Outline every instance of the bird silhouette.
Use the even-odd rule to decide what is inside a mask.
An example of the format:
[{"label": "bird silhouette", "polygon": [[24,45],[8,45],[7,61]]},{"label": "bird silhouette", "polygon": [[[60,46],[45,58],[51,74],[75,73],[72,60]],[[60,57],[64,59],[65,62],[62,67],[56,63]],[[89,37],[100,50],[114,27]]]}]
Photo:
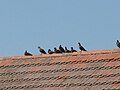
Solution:
[{"label": "bird silhouette", "polygon": [[26,56],[32,56],[32,54],[28,52],[27,53],[27,49],[24,54]]},{"label": "bird silhouette", "polygon": [[60,44],[59,49],[62,53],[65,53],[65,50],[64,49]]},{"label": "bird silhouette", "polygon": [[60,50],[55,47],[54,50],[55,53],[62,53]]},{"label": "bird silhouette", "polygon": [[55,53],[50,49],[48,49],[48,53],[51,54]]},{"label": "bird silhouette", "polygon": [[82,51],[88,51],[79,43],[81,42],[78,42],[79,46],[79,49]]},{"label": "bird silhouette", "polygon": [[116,44],[120,49],[120,44],[119,40],[117,40]]},{"label": "bird silhouette", "polygon": [[71,53],[71,51],[66,48],[68,47],[65,47],[65,53]]},{"label": "bird silhouette", "polygon": [[39,45],[38,48],[42,55],[43,54],[47,54],[44,49],[42,49]]},{"label": "bird silhouette", "polygon": [[75,49],[74,50],[72,46],[71,48],[71,52],[77,52]]}]

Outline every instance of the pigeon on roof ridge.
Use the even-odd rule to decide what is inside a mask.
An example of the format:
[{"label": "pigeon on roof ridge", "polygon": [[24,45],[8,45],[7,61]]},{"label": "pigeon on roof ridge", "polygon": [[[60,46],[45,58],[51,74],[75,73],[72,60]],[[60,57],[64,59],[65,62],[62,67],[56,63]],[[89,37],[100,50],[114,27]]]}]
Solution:
[{"label": "pigeon on roof ridge", "polygon": [[65,50],[64,49],[60,44],[59,49],[62,53],[65,53]]},{"label": "pigeon on roof ridge", "polygon": [[39,45],[38,48],[42,55],[43,54],[47,54],[44,49],[42,49]]},{"label": "pigeon on roof ridge", "polygon": [[72,46],[71,48],[71,52],[77,52],[75,49],[74,50]]},{"label": "pigeon on roof ridge", "polygon": [[66,45],[65,47],[65,53],[71,53],[71,51],[67,49]]},{"label": "pigeon on roof ridge", "polygon": [[50,49],[48,49],[48,54],[53,54],[54,52]]},{"label": "pigeon on roof ridge", "polygon": [[27,49],[24,53],[25,56],[32,56],[32,54],[28,52],[27,53]]},{"label": "pigeon on roof ridge", "polygon": [[117,40],[116,44],[120,49],[120,44],[119,40]]},{"label": "pigeon on roof ridge", "polygon": [[62,53],[60,50],[55,47],[54,49],[54,53]]},{"label": "pigeon on roof ridge", "polygon": [[88,51],[79,43],[81,42],[78,42],[79,48],[81,51]]}]

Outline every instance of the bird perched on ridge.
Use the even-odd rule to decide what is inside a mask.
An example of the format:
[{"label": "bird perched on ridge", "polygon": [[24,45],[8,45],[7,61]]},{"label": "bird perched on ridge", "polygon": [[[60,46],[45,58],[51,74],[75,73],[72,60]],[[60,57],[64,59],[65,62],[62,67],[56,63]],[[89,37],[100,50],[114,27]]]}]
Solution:
[{"label": "bird perched on ridge", "polygon": [[60,44],[59,49],[62,53],[65,53],[65,50],[64,49]]},{"label": "bird perched on ridge", "polygon": [[60,50],[55,47],[54,49],[54,53],[62,53]]},{"label": "bird perched on ridge", "polygon": [[79,46],[79,49],[82,51],[88,51],[79,43],[81,42],[78,42]]},{"label": "bird perched on ridge", "polygon": [[116,44],[120,49],[120,44],[119,40],[117,40]]},{"label": "bird perched on ridge", "polygon": [[72,46],[71,48],[71,52],[77,52],[75,49],[74,50]]},{"label": "bird perched on ridge", "polygon": [[42,55],[43,54],[47,54],[44,49],[42,49],[39,45],[38,48]]},{"label": "bird perched on ridge", "polygon": [[48,49],[48,53],[51,54],[55,53],[50,49]]},{"label": "bird perched on ridge", "polygon": [[26,56],[32,56],[32,54],[28,52],[27,53],[27,49],[24,54]]},{"label": "bird perched on ridge", "polygon": [[71,53],[71,51],[66,48],[68,47],[65,47],[65,53]]}]

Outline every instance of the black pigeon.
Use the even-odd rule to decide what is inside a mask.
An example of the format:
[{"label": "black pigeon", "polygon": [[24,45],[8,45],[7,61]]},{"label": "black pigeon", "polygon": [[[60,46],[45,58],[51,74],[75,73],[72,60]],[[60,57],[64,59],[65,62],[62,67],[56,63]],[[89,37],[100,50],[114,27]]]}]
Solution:
[{"label": "black pigeon", "polygon": [[120,49],[120,44],[119,40],[117,40],[116,44]]},{"label": "black pigeon", "polygon": [[38,48],[42,55],[43,54],[47,54],[44,49],[43,49],[40,47],[38,47]]},{"label": "black pigeon", "polygon": [[78,52],[72,48],[74,47],[71,47],[71,52]]},{"label": "black pigeon", "polygon": [[27,53],[27,49],[24,54],[26,56],[32,56],[32,54],[28,52]]},{"label": "black pigeon", "polygon": [[55,53],[50,49],[48,49],[48,53],[51,54]]},{"label": "black pigeon", "polygon": [[68,47],[65,47],[65,53],[71,53],[71,51],[66,48]]},{"label": "black pigeon", "polygon": [[79,43],[81,42],[78,42],[79,46],[79,49],[82,51],[88,51]]},{"label": "black pigeon", "polygon": [[60,44],[59,49],[62,53],[65,53],[65,50],[64,49]]},{"label": "black pigeon", "polygon": [[55,53],[63,53],[55,47],[54,50]]}]

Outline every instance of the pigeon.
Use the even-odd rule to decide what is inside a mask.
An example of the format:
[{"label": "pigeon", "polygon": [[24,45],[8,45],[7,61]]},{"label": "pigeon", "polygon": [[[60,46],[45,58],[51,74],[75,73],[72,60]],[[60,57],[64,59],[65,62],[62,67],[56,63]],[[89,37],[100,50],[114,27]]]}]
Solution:
[{"label": "pigeon", "polygon": [[79,43],[81,42],[78,42],[79,46],[79,49],[82,51],[88,51]]},{"label": "pigeon", "polygon": [[54,50],[55,53],[62,53],[60,50],[55,47]]},{"label": "pigeon", "polygon": [[62,53],[65,53],[65,50],[64,49],[60,44],[59,49]]},{"label": "pigeon", "polygon": [[66,48],[68,47],[65,47],[65,53],[71,53],[71,51]]},{"label": "pigeon", "polygon": [[71,52],[78,52],[72,48],[74,47],[71,47]]},{"label": "pigeon", "polygon": [[117,40],[116,44],[120,49],[120,44],[119,40]]},{"label": "pigeon", "polygon": [[32,56],[32,54],[28,52],[27,53],[27,49],[24,54],[26,56]]},{"label": "pigeon", "polygon": [[44,49],[43,49],[40,47],[38,47],[38,48],[42,55],[43,54],[47,54]]},{"label": "pigeon", "polygon": [[48,53],[51,54],[55,53],[50,49],[48,49]]}]

